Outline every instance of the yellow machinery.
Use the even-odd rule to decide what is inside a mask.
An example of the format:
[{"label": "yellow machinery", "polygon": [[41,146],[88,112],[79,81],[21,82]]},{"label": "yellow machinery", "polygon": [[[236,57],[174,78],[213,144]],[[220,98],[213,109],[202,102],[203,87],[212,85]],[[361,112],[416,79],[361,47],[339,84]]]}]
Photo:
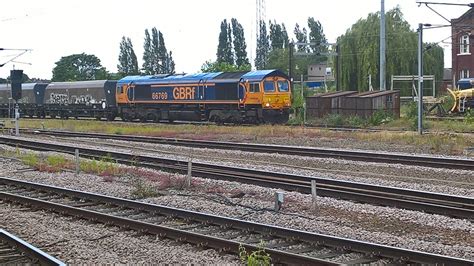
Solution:
[{"label": "yellow machinery", "polygon": [[457,89],[452,90],[448,89],[449,93],[450,93],[454,100],[453,106],[450,111],[453,113],[463,113],[470,109],[474,109],[474,78],[469,78],[467,79],[462,79],[458,81],[458,85]]}]

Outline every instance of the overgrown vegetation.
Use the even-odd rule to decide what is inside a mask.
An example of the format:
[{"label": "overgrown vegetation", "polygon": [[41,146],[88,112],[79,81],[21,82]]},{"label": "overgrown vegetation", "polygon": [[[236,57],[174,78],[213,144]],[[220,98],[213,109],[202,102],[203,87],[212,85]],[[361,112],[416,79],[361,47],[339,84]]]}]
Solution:
[{"label": "overgrown vegetation", "polygon": [[[388,132],[355,134],[336,132],[312,128],[264,125],[256,126],[219,126],[212,124],[201,125],[191,124],[170,124],[162,123],[158,124],[150,123],[111,123],[103,121],[85,120],[56,120],[22,119],[19,127],[32,128],[42,128],[43,124],[46,130],[66,130],[80,132],[92,132],[112,134],[157,136],[162,137],[225,141],[264,142],[270,138],[281,143],[286,143],[289,138],[332,138],[353,139],[357,141],[366,141],[377,142],[382,144],[409,145],[415,149],[430,150],[434,151],[438,150],[436,143],[444,143],[441,150],[447,154],[461,154],[465,148],[474,146],[474,139],[471,135],[451,134],[455,132],[474,132],[473,113],[467,114],[464,122],[453,120],[434,121],[425,119],[425,127],[429,128],[429,139],[425,135],[420,136],[414,131],[416,108],[416,102],[401,106],[401,118],[396,120],[374,118],[372,123],[379,121],[384,122],[377,126],[370,125],[367,120],[359,117],[346,117],[342,120],[344,125],[354,127],[405,130],[405,133],[393,132]],[[327,120],[311,120],[307,122],[319,125],[326,123],[328,126],[340,124],[341,117],[328,117]],[[297,121],[296,125],[301,125],[301,121]],[[440,138],[434,141],[433,138]]]},{"label": "overgrown vegetation", "polygon": [[265,242],[261,241],[258,246],[258,250],[251,252],[251,253],[246,250],[244,246],[240,245],[239,248],[239,256],[242,262],[247,265],[250,266],[267,266],[271,264],[271,258],[269,254],[265,251],[264,247],[264,243]]},{"label": "overgrown vegetation", "polygon": [[329,114],[325,116],[321,119],[312,121],[313,124],[321,124],[328,127],[340,127],[347,126],[345,127],[365,128],[371,126],[378,126],[393,121],[393,115],[390,113],[383,110],[377,110],[373,115],[367,118],[363,118],[359,116],[344,116],[340,114]]},{"label": "overgrown vegetation", "polygon": [[135,197],[140,199],[154,197],[158,196],[159,194],[155,187],[146,182],[143,178],[136,176],[132,175],[131,177],[130,175],[131,182],[133,189],[131,193]]},{"label": "overgrown vegetation", "polygon": [[114,160],[109,156],[102,158],[99,160],[81,160],[80,163],[80,167],[81,171],[83,171],[87,173],[91,173],[102,176],[111,176],[118,175],[120,172],[120,168],[116,165]]}]

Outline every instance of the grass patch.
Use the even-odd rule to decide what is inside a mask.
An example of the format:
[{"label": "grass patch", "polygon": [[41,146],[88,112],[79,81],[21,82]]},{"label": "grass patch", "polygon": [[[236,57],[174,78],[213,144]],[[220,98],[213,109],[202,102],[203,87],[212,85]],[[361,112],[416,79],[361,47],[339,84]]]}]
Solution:
[{"label": "grass patch", "polygon": [[[446,137],[452,132],[474,132],[474,123],[467,118],[464,122],[458,121],[429,121],[425,120],[426,126],[432,134],[418,137],[414,130],[415,120],[416,103],[401,106],[402,110],[401,118],[394,120],[386,119],[385,115],[376,114],[371,121],[357,117],[349,117],[343,118],[338,115],[327,117],[324,121],[328,126],[345,125],[353,127],[404,130],[408,132],[396,133],[366,133],[361,134],[351,133],[344,134],[326,130],[276,125],[242,126],[219,126],[211,124],[201,125],[192,124],[180,125],[162,123],[158,124],[148,123],[112,123],[103,121],[87,120],[55,120],[23,119],[20,127],[41,128],[43,123],[45,129],[68,130],[79,132],[94,132],[121,135],[143,135],[164,137],[222,141],[255,142],[269,142],[277,144],[286,144],[289,138],[301,139],[301,145],[304,145],[305,139],[325,137],[335,139],[353,139],[357,141],[372,141],[383,144],[411,145],[417,150],[445,151],[449,154],[458,154],[466,148],[474,146],[474,140],[471,136]],[[102,165],[105,163],[96,162],[82,167],[88,169],[92,172],[97,173],[113,171]],[[322,119],[311,121],[315,124],[322,124]]]},{"label": "grass patch", "polygon": [[140,177],[132,176],[131,179],[131,183],[133,187],[131,194],[135,197],[139,199],[154,197],[159,196],[159,194],[156,188],[147,182],[142,178]]},{"label": "grass patch", "polygon": [[271,258],[269,254],[265,251],[264,246],[264,242],[262,241],[258,244],[258,248],[257,250],[252,252],[248,252],[241,244],[239,247],[239,256],[243,264],[250,266],[267,266],[271,265]]},{"label": "grass patch", "polygon": [[99,160],[81,160],[80,163],[80,170],[87,173],[95,174],[101,176],[115,176],[120,174],[121,172],[120,168],[113,160],[110,156],[105,157]]},{"label": "grass patch", "polygon": [[33,153],[26,153],[28,154],[23,154],[20,158],[22,162],[23,163],[28,166],[35,168],[37,168],[39,164],[40,160],[38,155]]}]

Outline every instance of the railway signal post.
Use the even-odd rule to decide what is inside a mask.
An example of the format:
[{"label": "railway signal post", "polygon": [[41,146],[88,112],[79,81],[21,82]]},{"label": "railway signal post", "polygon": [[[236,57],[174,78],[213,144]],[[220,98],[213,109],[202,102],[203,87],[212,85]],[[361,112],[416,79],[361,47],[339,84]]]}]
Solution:
[{"label": "railway signal post", "polygon": [[15,106],[15,136],[19,136],[19,115],[20,117],[19,110],[18,101],[16,101]]},{"label": "railway signal post", "polygon": [[11,70],[10,72],[11,84],[11,95],[13,100],[14,98],[15,102],[14,114],[15,120],[15,135],[19,137],[19,116],[20,118],[18,101],[22,98],[22,86],[23,70]]}]

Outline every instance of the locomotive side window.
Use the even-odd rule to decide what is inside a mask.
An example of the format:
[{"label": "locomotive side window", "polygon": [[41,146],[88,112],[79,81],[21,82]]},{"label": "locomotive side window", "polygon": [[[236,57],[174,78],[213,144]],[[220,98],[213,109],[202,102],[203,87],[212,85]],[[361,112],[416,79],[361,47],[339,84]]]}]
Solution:
[{"label": "locomotive side window", "polygon": [[281,92],[288,92],[289,90],[289,86],[287,81],[278,81],[278,90]]},{"label": "locomotive side window", "polygon": [[256,93],[260,92],[260,84],[258,83],[254,83],[250,84],[250,92],[252,93]]},{"label": "locomotive side window", "polygon": [[264,84],[264,91],[267,92],[274,92],[275,90],[275,86],[273,81],[265,81]]}]

